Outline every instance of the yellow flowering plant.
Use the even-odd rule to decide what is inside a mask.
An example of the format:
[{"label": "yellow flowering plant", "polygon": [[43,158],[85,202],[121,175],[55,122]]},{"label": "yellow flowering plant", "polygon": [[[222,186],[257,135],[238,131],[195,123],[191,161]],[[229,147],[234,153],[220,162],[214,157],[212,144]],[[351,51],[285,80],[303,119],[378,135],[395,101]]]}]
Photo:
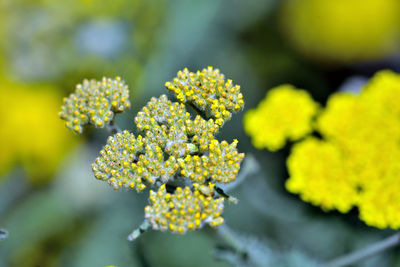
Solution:
[{"label": "yellow flowering plant", "polygon": [[[225,193],[219,186],[236,180],[244,154],[237,151],[237,139],[230,143],[217,140],[215,136],[224,123],[231,118],[232,114],[242,109],[244,104],[243,96],[240,92],[240,86],[234,84],[216,69],[209,67],[195,73],[184,70],[178,72],[177,77],[165,84],[168,90],[173,93],[178,101],[170,100],[167,95],[162,95],[158,98],[153,97],[138,113],[134,120],[140,134],[136,135],[126,130],[121,131],[114,123],[115,115],[130,107],[128,88],[121,78],[85,81],[77,86],[75,92],[66,98],[59,114],[60,118],[66,121],[66,127],[77,133],[82,133],[84,126],[90,124],[98,128],[107,128],[114,134],[109,137],[98,158],[93,162],[92,167],[95,178],[106,182],[116,190],[123,188],[135,190],[141,192],[150,187],[149,205],[145,207],[145,218],[143,224],[127,238],[134,241],[142,232],[151,229],[181,234],[201,228],[206,225],[214,227],[221,225],[225,221],[222,216],[225,199],[236,200]],[[184,105],[190,106],[197,115],[192,115]]]},{"label": "yellow flowering plant", "polygon": [[[290,87],[291,92],[289,95],[287,85],[272,90],[256,109],[248,111],[244,118],[245,131],[252,137],[253,144],[258,148],[267,148],[273,151],[283,147],[286,139],[296,141],[287,160],[287,166],[290,176],[286,183],[287,190],[300,195],[302,200],[321,207],[324,211],[335,210],[346,213],[354,207],[358,207],[360,219],[368,225],[382,229],[400,229],[400,176],[400,105],[400,75],[391,71],[379,71],[358,94],[343,92],[334,93],[329,99],[326,107],[317,112],[318,105],[305,93],[307,102],[298,95],[302,91],[297,91]],[[319,132],[321,139],[310,135],[313,130]],[[299,132],[297,136],[293,137],[293,132]],[[281,99],[275,96],[281,94]],[[290,103],[284,96],[290,99]]]}]

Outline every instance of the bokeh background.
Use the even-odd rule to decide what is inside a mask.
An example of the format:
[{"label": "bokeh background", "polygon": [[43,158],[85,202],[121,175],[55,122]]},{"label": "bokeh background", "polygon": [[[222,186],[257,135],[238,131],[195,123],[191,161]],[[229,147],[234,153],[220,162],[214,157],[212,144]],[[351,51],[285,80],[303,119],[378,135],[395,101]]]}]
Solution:
[{"label": "bokeh background", "polygon": [[[206,229],[182,236],[150,231],[131,244],[125,238],[143,219],[146,196],[132,191],[114,191],[107,185],[94,179],[90,167],[109,134],[105,131],[90,128],[81,136],[73,134],[58,117],[62,98],[72,92],[83,79],[120,76],[130,85],[132,108],[116,118],[121,128],[134,129],[133,118],[150,97],[166,93],[164,83],[174,77],[179,69],[186,67],[193,71],[212,65],[242,87],[247,109],[255,107],[271,87],[287,83],[306,89],[323,106],[331,93],[341,90],[358,90],[373,73],[382,69],[400,70],[400,2],[396,0],[247,0],[204,0],[200,1],[156,0],[72,0],[68,1],[40,0],[2,0],[0,6],[0,227],[8,230],[10,237],[0,242],[0,266],[130,266],[230,266],[232,258],[216,255],[215,247],[222,244]],[[252,156],[252,164],[260,166],[231,192],[241,201],[226,207],[225,218],[230,227],[247,242],[264,252],[265,267],[279,255],[286,260],[272,266],[310,266],[315,262],[328,260],[381,239],[392,232],[368,227],[358,219],[357,209],[345,215],[335,212],[325,212],[304,202],[284,189],[287,172],[285,162],[291,146],[274,153],[253,148],[242,127],[243,111],[225,125],[218,137],[229,141],[238,138],[240,151]],[[360,263],[359,266],[400,266],[399,249],[380,254]]]}]

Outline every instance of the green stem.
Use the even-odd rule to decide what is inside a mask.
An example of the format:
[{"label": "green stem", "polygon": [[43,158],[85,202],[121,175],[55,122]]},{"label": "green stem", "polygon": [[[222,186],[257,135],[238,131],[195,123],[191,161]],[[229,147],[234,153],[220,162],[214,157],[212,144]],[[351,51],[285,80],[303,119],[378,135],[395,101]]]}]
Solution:
[{"label": "green stem", "polygon": [[115,122],[113,119],[110,123],[111,124],[107,124],[106,127],[106,129],[112,134],[120,133],[122,132],[121,130]]},{"label": "green stem", "polygon": [[238,253],[246,253],[244,247],[240,241],[236,236],[234,232],[225,224],[221,225],[216,228],[216,232],[220,239],[221,239],[225,242]]},{"label": "green stem", "polygon": [[362,260],[381,252],[394,247],[400,244],[400,232],[397,233],[383,240],[369,246],[365,248],[351,253],[340,257],[329,262],[323,266],[330,267],[336,267],[347,266],[353,264],[358,261]]},{"label": "green stem", "polygon": [[151,227],[150,223],[146,220],[138,227],[140,228],[135,229],[132,233],[128,235],[127,239],[129,240],[127,241],[132,241],[136,240],[139,236],[150,229]]}]

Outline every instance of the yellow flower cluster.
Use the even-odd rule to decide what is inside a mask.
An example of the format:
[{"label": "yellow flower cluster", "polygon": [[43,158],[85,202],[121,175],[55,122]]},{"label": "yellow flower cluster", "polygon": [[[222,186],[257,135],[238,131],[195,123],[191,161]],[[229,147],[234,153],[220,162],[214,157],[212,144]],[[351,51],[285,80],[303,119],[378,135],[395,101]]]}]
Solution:
[{"label": "yellow flower cluster", "polygon": [[193,121],[183,104],[169,101],[167,96],[163,95],[158,98],[152,98],[142,110],[138,112],[135,120],[138,130],[144,133],[144,137],[140,136],[136,137],[127,130],[110,137],[100,154],[93,164],[92,168],[96,178],[108,182],[115,190],[122,187],[135,189],[139,192],[146,188],[146,184],[153,185],[158,181],[165,183],[174,179],[177,172],[194,182],[202,184],[208,181],[227,183],[234,181],[239,171],[244,154],[237,151],[237,139],[230,144],[225,141],[220,142],[214,138],[219,128],[211,118],[207,121],[198,115]]},{"label": "yellow flower cluster", "polygon": [[234,181],[240,169],[240,164],[244,157],[243,153],[239,154],[236,148],[238,141],[236,140],[230,145],[225,141],[219,142],[215,139],[208,145],[209,149],[208,156],[204,155],[200,156],[196,155],[187,155],[185,159],[178,159],[181,169],[181,174],[186,177],[198,183],[204,183],[207,179],[213,182],[219,182],[228,183]]},{"label": "yellow flower cluster", "polygon": [[158,98],[152,98],[144,108],[138,114],[135,118],[135,122],[138,130],[145,132],[146,136],[149,140],[149,142],[154,143],[161,147],[169,154],[181,156],[190,152],[191,145],[189,145],[188,137],[186,131],[186,121],[190,121],[190,114],[186,110],[184,105],[176,102],[172,104],[168,99],[166,95],[163,95]]},{"label": "yellow flower cluster", "polygon": [[144,190],[146,187],[145,183],[153,185],[159,177],[164,183],[177,172],[179,166],[174,156],[170,156],[168,160],[164,161],[164,154],[160,147],[152,143],[150,143],[139,135],[137,138],[126,130],[109,137],[106,146],[100,151],[100,155],[92,165],[92,169],[96,178],[100,180],[107,181],[115,190],[124,187],[134,189],[139,192]]},{"label": "yellow flower cluster", "polygon": [[90,123],[97,127],[103,127],[111,122],[114,117],[114,113],[122,112],[130,107],[129,96],[129,91],[127,87],[120,77],[116,77],[114,80],[109,78],[104,78],[100,81],[92,80],[84,80],[82,84],[78,84],[74,93],[64,99],[64,104],[59,115],[61,119],[66,120],[66,126],[77,133],[82,133],[84,125]]},{"label": "yellow flower cluster", "polygon": [[[204,191],[213,192],[214,184],[211,183],[207,186],[193,183],[193,193],[191,188],[187,186],[185,188],[177,187],[173,193],[167,193],[165,184],[161,185],[157,192],[150,190],[150,205],[145,207],[145,217],[150,223],[153,229],[165,231],[169,230],[174,233],[184,234],[188,231],[199,229],[205,224],[215,227],[222,224],[225,220],[221,217],[224,207],[224,198],[220,197],[214,199],[212,195],[204,194]],[[199,187],[208,187],[203,190]]]},{"label": "yellow flower cluster", "polygon": [[342,151],[334,144],[311,137],[310,137],[296,144],[293,148],[291,154],[287,160],[287,166],[291,177],[287,180],[286,187],[289,192],[300,194],[302,200],[316,205],[320,205],[324,210],[329,210],[336,209],[344,213],[349,211],[354,204],[357,198],[357,187],[353,180],[351,181],[346,166],[344,166]]},{"label": "yellow flower cluster", "polygon": [[394,52],[398,49],[400,38],[400,1],[396,0],[306,0],[298,1],[286,0],[283,5],[281,10],[280,17],[285,32],[289,39],[298,50],[307,56],[323,61],[334,62],[341,62],[346,63],[350,62],[380,58]]},{"label": "yellow flower cluster", "polygon": [[195,73],[191,72],[186,68],[182,71],[178,71],[176,79],[175,77],[172,82],[166,82],[165,85],[168,89],[174,93],[179,101],[183,103],[189,102],[202,111],[206,112],[210,112],[216,123],[221,126],[232,117],[232,112],[237,112],[242,109],[244,105],[243,96],[238,85],[234,85],[230,79],[226,80],[223,74],[221,74],[219,70],[209,67]]},{"label": "yellow flower cluster", "polygon": [[197,145],[200,151],[204,152],[209,148],[208,145],[214,140],[214,136],[218,133],[219,127],[216,123],[214,123],[213,119],[209,119],[208,121],[204,120],[200,115],[197,115],[195,120],[187,120],[185,126],[188,134],[193,135],[192,140],[193,144]]},{"label": "yellow flower cluster", "polygon": [[0,154],[0,174],[4,173],[8,171],[17,164],[21,164],[26,170],[28,174],[27,176],[33,184],[41,184],[47,182],[52,176],[63,157],[73,143],[71,136],[65,131],[63,126],[54,115],[58,112],[60,101],[60,97],[56,92],[56,88],[45,85],[24,85],[8,81],[0,77],[0,113],[3,114],[1,121],[0,136],[0,146],[2,150]]},{"label": "yellow flower cluster", "polygon": [[[150,191],[150,206],[145,207],[146,219],[155,230],[169,230],[175,233],[182,233],[200,228],[207,223],[212,226],[222,225],[223,198],[228,196],[218,188],[214,189],[217,183],[228,183],[234,181],[239,171],[244,154],[237,151],[237,139],[230,144],[225,141],[220,142],[214,138],[221,125],[216,122],[222,115],[224,121],[228,118],[222,110],[229,112],[238,111],[243,105],[242,95],[239,86],[233,86],[231,79],[225,82],[224,75],[210,67],[196,74],[195,81],[191,81],[196,88],[195,94],[213,100],[198,108],[205,113],[212,111],[214,118],[206,119],[199,115],[192,119],[184,104],[170,101],[165,94],[151,100],[138,113],[134,120],[138,130],[144,135],[136,137],[128,131],[119,132],[109,137],[99,156],[91,166],[96,178],[105,181],[115,189],[126,188],[134,189],[139,192],[144,190],[147,186],[159,187],[158,192]],[[67,99],[63,111],[68,109],[68,115],[74,116],[77,108],[81,117],[91,110],[85,108],[95,97],[98,102],[109,103],[108,96],[119,105],[110,104],[111,107],[121,107],[121,111],[126,107],[128,91],[125,85],[109,80],[102,80],[116,86],[114,92],[102,88],[114,88],[94,81],[78,87],[76,94],[83,108],[73,103],[75,95]],[[80,123],[74,123],[75,117],[61,116],[72,122],[74,127]],[[220,116],[214,109],[215,100],[219,102]],[[166,193],[166,186],[176,187],[174,192]],[[185,75],[194,76],[186,70]],[[197,101],[192,98],[193,104],[198,105]],[[187,102],[178,96],[179,101]],[[199,81],[205,86],[199,86]],[[100,94],[100,101],[96,97]]]},{"label": "yellow flower cluster", "polygon": [[[313,126],[321,134],[322,138],[308,137],[293,146],[291,154],[287,160],[287,165],[290,176],[285,185],[289,191],[300,195],[302,200],[320,206],[325,210],[336,210],[345,213],[354,207],[358,207],[361,220],[367,224],[379,228],[400,228],[400,177],[400,104],[400,75],[390,71],[381,71],[374,76],[361,92],[357,95],[346,93],[337,93],[331,96],[326,107],[318,116],[315,124],[311,124],[308,119],[309,126],[308,133]],[[293,126],[290,119],[282,118],[283,122],[291,124],[286,127]],[[288,109],[294,109],[298,112],[302,111],[298,108],[287,104]]]},{"label": "yellow flower cluster", "polygon": [[400,143],[400,108],[398,104],[400,100],[400,75],[390,71],[381,71],[375,75],[358,96],[343,94],[338,94],[330,99],[326,109],[317,122],[317,128],[325,137],[342,151],[344,166],[348,172],[347,179],[357,190],[358,194],[353,205],[359,206],[360,218],[369,225],[381,228],[389,227],[395,229],[400,228],[400,206],[399,197],[395,192],[399,190],[400,180],[398,175],[400,171]]},{"label": "yellow flower cluster", "polygon": [[295,141],[312,132],[311,122],[318,110],[318,104],[314,102],[310,95],[305,90],[296,90],[292,85],[283,85],[272,89],[268,92],[266,96],[259,104],[257,108],[247,111],[244,117],[244,128],[247,134],[251,136],[253,145],[258,149],[267,148],[272,151],[276,151],[285,145],[287,139]]},{"label": "yellow flower cluster", "polygon": [[175,174],[179,167],[174,156],[170,156],[168,160],[164,161],[164,154],[160,147],[153,143],[149,143],[146,139],[139,135],[137,138],[126,130],[109,137],[106,146],[100,151],[100,155],[92,165],[92,169],[97,179],[107,181],[115,190],[124,187],[134,189],[139,192],[144,190],[146,187],[145,183],[153,185],[159,177],[163,182],[167,182],[169,178]]}]

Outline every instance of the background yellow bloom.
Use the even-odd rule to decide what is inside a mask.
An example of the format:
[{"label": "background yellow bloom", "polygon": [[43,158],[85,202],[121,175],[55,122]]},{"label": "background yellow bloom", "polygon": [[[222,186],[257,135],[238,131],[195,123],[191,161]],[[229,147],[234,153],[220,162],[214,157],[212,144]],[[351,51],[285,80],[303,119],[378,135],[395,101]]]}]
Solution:
[{"label": "background yellow bloom", "polygon": [[394,52],[398,47],[398,43],[400,36],[400,2],[395,0],[287,0],[283,6],[281,12],[281,19],[286,35],[294,46],[306,56],[324,61],[333,62],[350,62],[380,58]]},{"label": "background yellow bloom", "polygon": [[[288,166],[290,177],[286,184],[289,191],[300,194],[303,200],[320,206],[324,209],[335,208],[342,212],[347,212],[353,204],[359,207],[360,217],[366,224],[380,228],[392,228],[396,229],[400,227],[400,208],[397,193],[400,189],[399,184],[400,162],[400,118],[399,114],[400,90],[400,75],[390,71],[381,71],[375,75],[360,94],[336,93],[331,96],[326,107],[321,113],[317,120],[316,127],[326,141],[318,141],[311,139],[295,145],[288,161]],[[342,195],[345,189],[347,195]],[[326,188],[332,189],[330,193]],[[347,205],[342,205],[345,200]]]},{"label": "background yellow bloom", "polygon": [[306,91],[296,89],[290,85],[284,85],[271,89],[266,96],[259,104],[257,108],[247,111],[244,117],[244,127],[247,134],[251,136],[253,145],[259,149],[266,148],[272,151],[275,151],[281,148],[286,144],[286,140],[296,141],[312,131],[311,121],[318,109],[318,105]]},{"label": "background yellow bloom", "polygon": [[322,139],[309,137],[295,144],[287,161],[287,166],[290,176],[286,183],[287,190],[300,195],[302,200],[320,206],[324,210],[337,210],[345,214],[353,207],[358,206],[361,218],[366,224],[380,228],[400,228],[400,206],[396,192],[400,191],[399,183],[400,163],[400,90],[400,75],[390,71],[381,71],[374,76],[361,92],[357,93],[340,92],[332,94],[328,100],[326,107],[317,114],[316,123],[312,120],[317,111],[318,106],[305,91],[296,89],[288,84],[272,89],[256,108],[247,112],[244,118],[244,126],[247,133],[251,136],[254,146],[259,149],[266,148],[273,151],[283,147],[287,139],[296,141],[315,130],[321,134]]},{"label": "background yellow bloom", "polygon": [[300,194],[303,201],[310,202],[315,205],[319,205],[324,210],[329,210],[336,209],[344,213],[349,211],[356,202],[357,196],[357,191],[356,187],[349,177],[348,170],[345,165],[346,163],[341,150],[333,144],[311,137],[294,145],[291,154],[287,160],[287,165],[290,176],[286,183],[286,187],[290,192]]},{"label": "background yellow bloom", "polygon": [[22,164],[28,173],[28,176],[32,183],[42,183],[49,179],[56,169],[61,160],[73,142],[73,135],[65,131],[65,127],[59,119],[57,115],[62,98],[53,87],[44,85],[29,86],[8,81],[3,78],[0,81],[0,112],[2,114],[0,133],[0,146],[4,152],[0,153],[0,173],[4,173],[9,170],[17,164]]}]

